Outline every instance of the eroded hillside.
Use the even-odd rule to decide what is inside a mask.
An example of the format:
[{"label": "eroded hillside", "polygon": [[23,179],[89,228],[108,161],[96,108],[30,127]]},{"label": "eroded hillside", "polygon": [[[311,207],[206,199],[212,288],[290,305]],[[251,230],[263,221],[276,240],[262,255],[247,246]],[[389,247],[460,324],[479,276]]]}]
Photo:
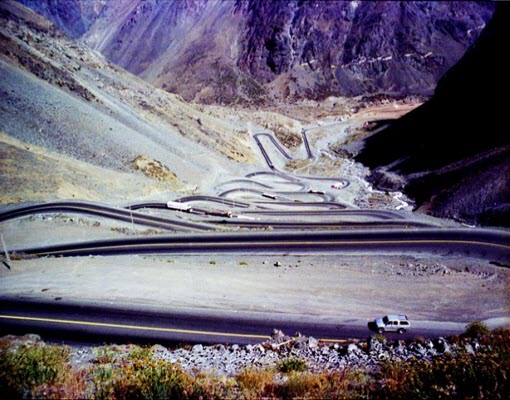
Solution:
[{"label": "eroded hillside", "polygon": [[[2,139],[3,166],[2,179],[10,189],[3,192],[3,201],[14,201],[21,196],[14,194],[20,188],[12,185],[11,178],[25,169],[27,160],[37,155],[30,153],[37,146],[57,156],[66,158],[71,165],[74,161],[91,166],[91,171],[98,167],[116,173],[133,173],[142,184],[132,186],[137,194],[144,185],[154,187],[145,194],[155,191],[191,191],[213,185],[217,176],[237,175],[240,168],[256,162],[247,125],[233,111],[189,105],[179,97],[152,86],[106,61],[99,53],[70,40],[48,21],[12,0],[0,3],[0,107],[1,111],[0,130],[15,140],[18,148],[25,148],[24,156],[10,157],[12,143]],[[176,177],[172,182],[162,182],[160,173],[148,173],[135,162],[140,156]],[[57,160],[51,157],[43,164],[35,164],[41,180],[49,179]],[[105,198],[107,193],[89,195],[84,189],[80,197]],[[46,198],[34,185],[34,194],[29,198]],[[72,176],[67,176],[61,179],[72,181]]]},{"label": "eroded hillside", "polygon": [[[74,36],[82,36],[83,40],[115,63],[163,89],[180,94],[187,100],[221,104],[271,104],[305,98],[322,100],[330,96],[350,96],[385,93],[394,95],[431,94],[440,76],[455,63],[475,40],[492,15],[495,3],[468,1],[445,2],[425,1],[340,1],[178,0],[117,0],[104,3],[99,15],[91,12],[89,0],[71,0],[68,9],[53,8],[50,0],[20,0],[45,15]],[[89,22],[87,32],[76,28],[76,21]],[[103,4],[96,0],[92,4]]]}]

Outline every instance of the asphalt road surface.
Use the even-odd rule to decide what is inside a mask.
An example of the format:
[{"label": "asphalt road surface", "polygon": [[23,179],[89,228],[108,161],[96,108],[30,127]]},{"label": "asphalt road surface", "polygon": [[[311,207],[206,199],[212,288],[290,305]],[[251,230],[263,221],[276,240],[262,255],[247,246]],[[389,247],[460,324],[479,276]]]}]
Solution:
[{"label": "asphalt road surface", "polygon": [[409,253],[458,254],[469,256],[477,256],[494,261],[505,263],[510,262],[510,233],[503,230],[477,229],[452,229],[424,228],[422,229],[396,229],[390,230],[362,229],[309,232],[294,232],[216,233],[148,236],[61,244],[32,248],[15,249],[23,253],[40,256],[81,256],[96,255],[196,253],[253,253],[262,252],[299,254],[304,253],[325,252],[355,254],[378,253],[400,254]]},{"label": "asphalt road surface", "polygon": [[[258,343],[269,338],[275,328],[291,335],[301,334],[314,337],[324,342],[340,342],[352,338],[365,338],[373,334],[368,328],[368,321],[360,320],[335,320],[331,318],[309,317],[261,313],[224,313],[216,311],[145,309],[72,303],[52,302],[40,302],[0,296],[0,334],[12,334],[37,333],[47,340],[69,340],[82,343],[160,343],[169,344],[182,342],[191,343],[236,343],[241,344]],[[385,334],[391,338],[411,339],[417,336],[428,337],[446,336],[462,332],[463,327],[458,324],[422,323],[404,334],[390,333]]]}]

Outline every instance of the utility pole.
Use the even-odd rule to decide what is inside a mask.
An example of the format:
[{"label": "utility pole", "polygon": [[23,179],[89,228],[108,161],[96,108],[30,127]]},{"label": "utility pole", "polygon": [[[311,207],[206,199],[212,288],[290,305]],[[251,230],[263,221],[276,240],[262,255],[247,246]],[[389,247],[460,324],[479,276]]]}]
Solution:
[{"label": "utility pole", "polygon": [[11,269],[10,265],[11,261],[4,239],[2,234],[0,234],[1,243],[5,253],[6,259],[8,261],[4,261],[3,264],[9,269]]}]

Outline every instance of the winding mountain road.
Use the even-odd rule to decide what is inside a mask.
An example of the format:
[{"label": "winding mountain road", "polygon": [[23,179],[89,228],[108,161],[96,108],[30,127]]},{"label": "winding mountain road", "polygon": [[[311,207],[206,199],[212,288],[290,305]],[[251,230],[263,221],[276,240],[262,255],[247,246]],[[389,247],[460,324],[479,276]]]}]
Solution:
[{"label": "winding mountain road", "polygon": [[82,214],[99,217],[131,223],[131,222],[142,225],[174,231],[205,231],[215,229],[211,225],[196,223],[176,218],[163,218],[136,212],[134,207],[131,209],[109,206],[109,205],[83,201],[57,201],[39,204],[17,207],[5,212],[0,213],[0,222],[31,215],[66,212]]},{"label": "winding mountain road", "polygon": [[[311,189],[309,181],[331,182],[341,189],[349,186],[349,181],[342,178],[326,178],[289,174],[277,170],[261,142],[260,137],[268,139],[285,159],[293,158],[271,134],[261,133],[253,136],[270,170],[254,172],[241,179],[235,179],[218,186],[219,194],[215,196],[197,195],[178,198],[173,202],[200,205],[190,210],[194,215],[169,209],[166,202],[145,202],[119,207],[84,201],[63,201],[14,207],[0,213],[0,223],[17,218],[44,213],[76,213],[158,228],[180,234],[122,238],[57,244],[49,246],[16,247],[17,252],[40,257],[53,256],[75,257],[95,255],[105,256],[127,254],[310,254],[417,254],[454,255],[479,257],[505,267],[510,261],[510,234],[507,230],[464,228],[446,228],[410,218],[410,214],[386,210],[349,209],[330,194]],[[120,307],[49,302],[5,296],[0,298],[0,333],[40,332],[51,338],[72,338],[77,341],[100,341],[234,343],[254,343],[267,339],[274,327],[290,333],[296,332],[332,341],[368,336],[366,321],[309,319],[298,316],[269,315],[257,313],[222,313],[218,311],[128,309]],[[418,324],[412,333],[400,337],[405,338],[417,336],[429,337],[459,333],[463,329],[447,324],[433,329]],[[249,201],[227,198],[241,193],[266,198]],[[226,209],[236,218],[226,218],[216,209],[210,209],[209,204]],[[303,141],[308,158],[314,158],[303,130]],[[142,211],[149,209],[164,210],[165,215],[151,215]],[[217,227],[228,228],[227,232],[217,233]],[[257,230],[250,232],[239,232],[239,228]],[[263,230],[267,228],[276,229],[270,233]],[[303,197],[302,202],[292,197]]]}]

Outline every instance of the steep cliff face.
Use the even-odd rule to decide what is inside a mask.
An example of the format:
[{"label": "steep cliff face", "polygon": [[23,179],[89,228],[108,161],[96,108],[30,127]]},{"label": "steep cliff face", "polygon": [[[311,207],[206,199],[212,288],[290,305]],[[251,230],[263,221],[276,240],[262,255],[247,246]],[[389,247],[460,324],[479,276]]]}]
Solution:
[{"label": "steep cliff face", "polygon": [[197,0],[152,0],[146,1],[132,0],[110,1],[103,11],[101,18],[97,20],[85,37],[86,42],[107,55],[110,60],[132,72],[139,74],[150,68],[152,64],[168,50],[175,48],[177,43],[185,38],[199,21],[206,9],[210,8],[214,3]]},{"label": "steep cliff face", "polygon": [[[82,21],[94,21],[83,36],[86,43],[103,53],[107,58],[152,83],[183,95],[188,100],[225,103],[270,101],[274,99],[314,98],[321,99],[331,95],[392,94],[431,94],[439,77],[459,59],[490,19],[495,5],[491,2],[327,1],[194,0],[116,0],[105,2],[100,14],[83,14]],[[37,8],[67,31],[79,32],[74,21],[87,4],[103,4],[103,0],[20,0]],[[63,3],[78,12],[68,12],[69,18],[61,17]]]},{"label": "steep cliff face", "polygon": [[69,36],[75,38],[79,37],[86,33],[101,11],[108,0],[17,0],[22,4],[34,10],[41,15],[53,22],[65,33]]},{"label": "steep cliff face", "polygon": [[239,69],[236,64],[239,55],[239,45],[242,40],[240,33],[244,22],[242,13],[236,12],[237,3],[233,1],[217,0],[146,0],[123,0],[108,3],[101,16],[84,37],[85,42],[105,55],[110,60],[150,82],[171,92],[179,93],[187,100],[196,100],[209,103],[261,102],[265,93],[263,87],[252,77]]},{"label": "steep cliff face", "polygon": [[[271,82],[283,74],[288,74],[288,81],[297,83],[290,86],[290,92],[305,93],[310,97],[324,97],[328,95],[357,95],[380,92],[404,94],[423,94],[432,91],[439,77],[460,58],[490,17],[493,6],[489,4],[466,2],[426,2],[382,1],[377,2],[345,1],[327,2],[317,1],[277,2],[251,1],[243,4],[247,17],[246,32],[239,64],[243,70],[248,71],[260,81]],[[309,87],[302,86],[303,77],[311,77]]]},{"label": "steep cliff face", "polygon": [[501,100],[510,90],[509,64],[506,55],[507,40],[510,36],[510,4],[499,5],[494,17],[476,43],[456,65],[447,72],[439,82],[435,93],[431,100],[394,123],[391,127],[367,139],[364,150],[357,156],[358,160],[375,169],[372,175],[373,182],[382,188],[397,189],[403,181],[405,190],[416,199],[422,210],[443,217],[453,217],[472,223],[510,226],[510,187],[507,180],[510,175],[510,138],[508,134],[507,104]]}]

